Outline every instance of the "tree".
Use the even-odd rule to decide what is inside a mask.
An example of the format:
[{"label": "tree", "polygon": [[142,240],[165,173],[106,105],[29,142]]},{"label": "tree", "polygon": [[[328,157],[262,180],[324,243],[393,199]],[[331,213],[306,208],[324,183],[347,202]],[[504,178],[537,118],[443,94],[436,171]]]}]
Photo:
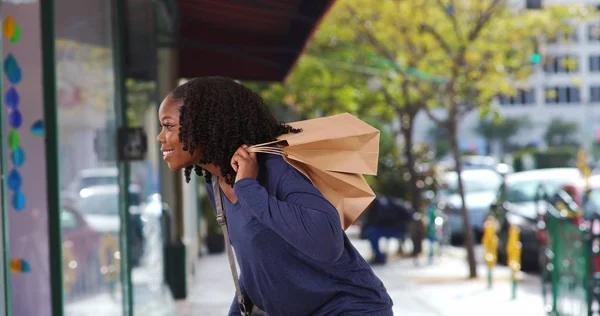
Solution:
[{"label": "tree", "polygon": [[528,117],[522,117],[518,118],[504,118],[500,120],[486,119],[481,119],[475,129],[475,131],[485,139],[489,143],[495,141],[500,142],[503,154],[509,146],[510,139],[514,136],[519,134],[523,130],[531,127],[531,123]]},{"label": "tree", "polygon": [[[471,111],[479,108],[484,116],[491,112],[498,115],[491,107],[493,98],[500,94],[512,94],[528,77],[538,60],[538,46],[546,34],[555,34],[567,17],[586,14],[580,6],[562,7],[548,7],[542,10],[530,11],[516,11],[508,7],[504,0],[465,0],[461,1],[443,0],[382,1],[366,0],[348,0],[338,4],[328,21],[324,25],[326,32],[333,32],[328,47],[330,51],[343,52],[350,41],[354,50],[360,50],[359,58],[354,54],[354,60],[373,68],[385,67],[388,73],[375,76],[379,91],[401,126],[401,134],[405,141],[405,155],[412,170],[411,178],[418,181],[419,176],[414,167],[414,159],[412,137],[414,119],[419,110],[426,109],[429,116],[439,126],[447,130],[451,147],[459,175],[461,163],[456,132],[459,120]],[[470,277],[476,277],[476,269],[470,220],[465,208],[462,180],[459,176],[459,191],[463,200],[462,212],[465,230],[465,244],[467,249]],[[413,204],[420,208],[420,192],[415,184],[413,191]],[[429,110],[433,107],[443,107],[446,117],[440,118]],[[354,25],[354,30],[341,32],[347,25]],[[336,32],[329,31],[329,23],[336,24]]]},{"label": "tree", "polygon": [[[472,110],[480,109],[483,116],[492,113],[498,115],[491,106],[492,99],[500,94],[512,95],[528,77],[533,68],[532,63],[540,63],[537,46],[546,34],[555,34],[567,17],[584,15],[584,10],[578,6],[549,7],[534,11],[516,11],[507,7],[504,0],[348,0],[338,2],[321,26],[306,54],[301,59],[285,85],[276,85],[264,92],[262,96],[310,116],[348,111],[362,116],[378,117],[382,121],[396,121],[400,127],[399,134],[404,141],[403,152],[409,173],[412,204],[415,210],[420,210],[422,198],[419,186],[421,176],[418,171],[414,150],[413,131],[416,114],[425,109],[438,126],[448,131],[450,145],[460,170],[460,158],[456,133],[459,120]],[[463,215],[470,276],[476,276],[472,234],[468,214],[463,206]],[[440,107],[445,110],[446,117],[436,117],[429,108]],[[464,201],[462,181],[459,177],[459,190]]]},{"label": "tree", "polygon": [[378,169],[378,176],[367,176],[367,180],[376,193],[406,199],[405,192],[406,182],[402,176],[405,170],[405,166],[401,160],[399,147],[395,139],[395,134],[390,127],[371,120],[368,123],[380,130],[380,145]]},{"label": "tree", "polygon": [[544,138],[548,146],[578,146],[577,138],[578,128],[578,124],[574,122],[569,122],[559,118],[553,118],[549,124],[544,136]]},{"label": "tree", "polygon": [[[494,98],[498,95],[514,94],[516,89],[527,79],[539,62],[539,46],[542,40],[562,28],[567,18],[578,17],[587,14],[588,10],[580,6],[567,7],[563,6],[546,7],[540,10],[529,10],[517,11],[511,8],[502,0],[480,0],[448,1],[438,0],[421,2],[428,4],[412,8],[423,10],[423,19],[410,23],[413,32],[420,33],[434,43],[432,62],[442,60],[448,61],[434,70],[437,75],[447,79],[439,88],[433,106],[443,107],[446,116],[442,119],[427,108],[428,116],[439,126],[445,128],[448,132],[452,153],[456,162],[456,170],[458,174],[458,187],[462,202],[462,208],[465,242],[467,248],[470,277],[476,277],[476,268],[473,247],[473,239],[470,221],[465,205],[463,184],[460,176],[461,170],[461,157],[458,145],[457,132],[458,124],[467,113],[477,109],[484,116],[491,112],[498,117],[491,105]],[[415,2],[404,2],[410,6]]]},{"label": "tree", "polygon": [[[346,1],[338,3],[325,20],[312,42],[308,51],[300,60],[297,66],[284,85],[276,85],[262,92],[263,97],[270,102],[278,102],[285,107],[291,107],[307,116],[335,114],[341,112],[351,112],[362,118],[373,117],[382,122],[396,121],[401,128],[394,132],[403,139],[402,154],[403,162],[408,172],[408,188],[413,209],[422,211],[422,195],[419,186],[422,177],[417,168],[418,163],[414,150],[416,146],[413,135],[414,122],[417,115],[426,105],[425,101],[432,98],[438,78],[431,78],[414,68],[399,67],[395,62],[400,47],[395,46],[387,47],[380,43],[373,24],[378,23],[380,12],[386,12],[389,1],[368,0],[370,1]],[[415,241],[414,255],[420,253],[424,229],[419,224]],[[395,31],[394,23],[388,23],[385,34],[392,35],[394,43],[399,43],[398,39],[405,36]],[[413,85],[418,83],[420,90],[427,91],[428,97],[419,96]],[[410,52],[410,57],[416,59],[420,52]],[[390,22],[393,16],[388,15],[385,21]],[[417,77],[427,79],[414,81]]]}]

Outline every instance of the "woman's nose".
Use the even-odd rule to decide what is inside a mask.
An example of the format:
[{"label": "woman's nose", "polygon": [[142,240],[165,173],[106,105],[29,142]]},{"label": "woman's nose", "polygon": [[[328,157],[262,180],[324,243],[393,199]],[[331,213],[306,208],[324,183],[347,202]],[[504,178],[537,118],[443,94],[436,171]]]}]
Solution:
[{"label": "woman's nose", "polygon": [[158,142],[162,144],[162,143],[166,142],[164,140],[164,130],[165,129],[161,130],[156,139],[157,139]]}]

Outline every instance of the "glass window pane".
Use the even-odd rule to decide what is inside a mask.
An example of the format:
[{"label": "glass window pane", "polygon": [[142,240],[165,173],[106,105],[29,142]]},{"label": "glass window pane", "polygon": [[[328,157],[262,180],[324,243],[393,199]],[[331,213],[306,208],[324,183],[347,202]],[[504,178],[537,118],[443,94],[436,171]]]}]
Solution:
[{"label": "glass window pane", "polygon": [[600,56],[596,56],[598,55],[594,56],[590,56],[590,72],[596,72],[600,71]]},{"label": "glass window pane", "polygon": [[568,88],[564,87],[559,87],[558,90],[558,103],[567,103],[568,101]]},{"label": "glass window pane", "polygon": [[592,24],[588,26],[588,37],[589,41],[599,41],[600,39],[600,24]]},{"label": "glass window pane", "polygon": [[580,89],[575,87],[570,87],[569,90],[569,102],[572,103],[578,103],[581,101],[580,94]]},{"label": "glass window pane", "polygon": [[579,33],[577,29],[575,27],[569,34],[569,40],[572,42],[578,42],[579,40]]},{"label": "glass window pane", "polygon": [[558,89],[556,88],[546,88],[545,91],[545,97],[546,103],[550,104],[557,103],[558,97]]},{"label": "glass window pane", "polygon": [[63,213],[63,223],[71,225],[63,233],[65,305],[65,315],[122,315],[122,301],[120,267],[119,231],[120,227],[118,174],[114,149],[115,131],[115,72],[113,68],[113,54],[111,32],[111,13],[110,2],[99,0],[78,1],[74,0],[56,0],[55,4],[56,58],[60,159],[63,206],[69,206],[71,213]]},{"label": "glass window pane", "polygon": [[534,104],[535,102],[535,90],[531,89],[527,91],[525,95],[525,104]]},{"label": "glass window pane", "polygon": [[595,86],[590,88],[590,101],[593,102],[600,102],[600,86]]},{"label": "glass window pane", "polygon": [[[2,148],[1,152],[6,161],[7,174],[3,175],[6,181],[5,204],[0,208],[6,216],[8,231],[9,251],[3,254],[8,256],[9,263],[8,271],[10,279],[10,303],[12,308],[11,315],[38,315],[45,316],[51,314],[51,295],[49,253],[48,214],[45,143],[43,132],[39,126],[43,126],[44,108],[42,73],[42,56],[40,14],[40,1],[2,1],[0,5],[1,17],[3,24],[2,49],[2,110],[4,114]],[[5,307],[1,304],[4,299],[0,299],[0,307]],[[4,290],[0,290],[0,295],[4,294]]]},{"label": "glass window pane", "polygon": [[[148,155],[146,160],[132,162],[130,170],[130,198],[132,218],[130,248],[135,261],[132,271],[134,310],[134,315],[144,316],[149,314],[149,311],[174,311],[175,306],[170,291],[165,284],[163,276],[163,252],[164,238],[161,221],[163,213],[163,208],[159,191],[157,165],[163,161],[158,161],[158,155]],[[150,135],[156,135],[157,120],[156,116],[158,105],[156,98],[156,85],[154,81],[145,81],[128,78],[127,83],[127,89],[130,113],[128,120],[128,127],[142,127]],[[151,149],[158,144],[149,143]],[[148,137],[150,141],[155,137]]]}]

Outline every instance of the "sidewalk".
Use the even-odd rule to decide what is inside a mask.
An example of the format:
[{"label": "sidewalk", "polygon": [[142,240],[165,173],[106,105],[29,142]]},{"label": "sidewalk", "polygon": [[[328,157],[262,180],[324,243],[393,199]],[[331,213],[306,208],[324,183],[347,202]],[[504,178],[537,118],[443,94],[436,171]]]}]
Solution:
[{"label": "sidewalk", "polygon": [[[465,250],[449,247],[443,253],[432,265],[427,265],[426,258],[420,258],[420,265],[416,266],[412,259],[402,258],[395,258],[383,266],[376,266],[372,269],[381,278],[394,302],[394,314],[403,316],[490,315],[526,315],[530,316],[545,315],[543,307],[539,278],[522,273],[517,289],[517,298],[511,301],[511,292],[510,271],[505,267],[499,266],[494,269],[494,282],[491,290],[487,290],[487,269],[481,264],[478,269],[479,279],[469,280],[465,277],[468,271],[465,259]],[[197,275],[191,286],[188,299],[177,303],[179,316],[199,315],[218,316],[226,315],[234,296],[234,288],[225,253],[215,256],[206,256],[199,259],[196,269]],[[365,258],[370,258],[370,248],[365,241],[354,239],[353,243]]]}]

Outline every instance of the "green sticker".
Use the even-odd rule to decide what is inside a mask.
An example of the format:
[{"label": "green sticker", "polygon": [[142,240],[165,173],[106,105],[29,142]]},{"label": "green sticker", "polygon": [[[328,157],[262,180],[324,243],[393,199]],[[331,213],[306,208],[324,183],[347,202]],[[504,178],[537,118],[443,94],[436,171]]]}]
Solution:
[{"label": "green sticker", "polygon": [[19,147],[20,143],[20,136],[17,131],[16,129],[11,129],[9,136],[9,143],[10,149],[14,151],[15,150]]},{"label": "green sticker", "polygon": [[10,42],[15,43],[19,41],[21,37],[21,31],[19,25],[15,23],[15,27],[14,34],[9,40]]}]

